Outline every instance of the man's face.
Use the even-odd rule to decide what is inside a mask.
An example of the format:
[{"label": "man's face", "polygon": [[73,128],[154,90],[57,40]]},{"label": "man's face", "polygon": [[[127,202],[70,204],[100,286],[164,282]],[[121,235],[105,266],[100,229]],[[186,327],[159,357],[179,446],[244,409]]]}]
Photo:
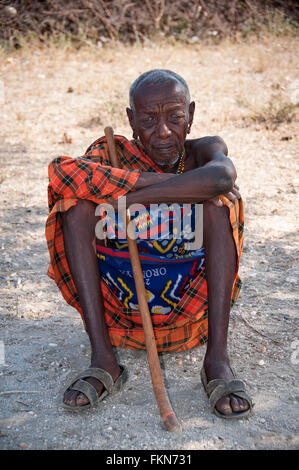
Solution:
[{"label": "man's face", "polygon": [[127,112],[133,132],[138,136],[145,149],[146,153],[161,167],[170,167],[176,163],[183,150],[188,128],[192,123],[194,111],[194,103],[188,104],[186,97],[184,87],[174,80],[173,80],[160,85],[147,83],[141,84],[135,93],[134,100],[135,107],[134,111],[127,109]]}]

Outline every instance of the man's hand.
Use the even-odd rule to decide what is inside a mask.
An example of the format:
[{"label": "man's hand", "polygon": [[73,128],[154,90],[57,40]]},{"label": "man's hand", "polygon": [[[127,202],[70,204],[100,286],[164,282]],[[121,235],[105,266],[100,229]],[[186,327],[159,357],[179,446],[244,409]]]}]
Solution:
[{"label": "man's hand", "polygon": [[[241,198],[241,195],[239,191],[239,187],[236,185],[235,184],[231,192],[224,194],[225,197],[232,201],[236,200]],[[216,197],[209,200],[209,201],[216,205],[218,207],[222,207],[223,205],[223,203],[219,197]]]}]

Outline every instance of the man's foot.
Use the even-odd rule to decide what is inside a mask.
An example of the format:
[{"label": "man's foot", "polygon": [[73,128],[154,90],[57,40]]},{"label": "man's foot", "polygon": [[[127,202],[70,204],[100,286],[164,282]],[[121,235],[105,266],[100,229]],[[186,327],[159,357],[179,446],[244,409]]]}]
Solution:
[{"label": "man's foot", "polygon": [[[229,361],[228,359],[220,360],[215,360],[205,357],[203,366],[207,377],[207,381],[209,382],[214,379],[223,379],[227,381],[230,381],[234,379],[233,373],[230,367]],[[249,409],[249,404],[246,400],[236,396],[232,394],[219,399],[216,404],[216,408],[221,414],[228,415],[234,413],[238,413],[243,412]]]},{"label": "man's foot", "polygon": [[[81,406],[85,405],[89,403],[89,399],[82,393],[74,390],[67,389],[64,394],[63,401],[66,405],[73,406]],[[104,367],[103,364],[99,362],[92,362],[90,367],[103,369],[109,373],[112,376],[114,383],[121,374],[121,370],[118,365],[108,366],[106,363]],[[84,379],[84,380],[92,385],[96,390],[99,397],[104,390],[103,384],[98,380],[92,377]]]}]

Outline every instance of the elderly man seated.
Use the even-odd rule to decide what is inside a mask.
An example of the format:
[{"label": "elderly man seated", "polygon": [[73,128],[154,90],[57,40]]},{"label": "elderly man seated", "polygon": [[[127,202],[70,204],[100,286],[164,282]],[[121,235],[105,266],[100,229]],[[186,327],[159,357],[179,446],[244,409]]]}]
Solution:
[{"label": "elderly man seated", "polygon": [[241,380],[236,380],[230,364],[227,348],[227,338],[230,309],[238,296],[241,284],[238,274],[238,269],[243,243],[243,205],[235,182],[237,175],[233,163],[227,156],[227,147],[220,137],[208,137],[186,140],[193,121],[195,103],[190,101],[188,86],[182,77],[168,70],[153,70],[140,75],[130,87],[130,105],[127,114],[133,133],[133,141],[116,135],[115,142],[122,169],[111,168],[106,140],[103,136],[95,141],[81,158],[58,157],[49,165],[49,215],[46,226],[46,234],[50,256],[49,274],[55,281],[65,300],[80,312],[91,343],[91,366],[74,380],[65,391],[63,401],[66,410],[79,411],[93,406],[108,394],[120,389],[127,377],[125,366],[118,365],[112,346],[140,349],[145,349],[145,339],[128,261],[128,250],[125,240],[109,238],[107,244],[95,237],[97,221],[96,208],[99,204],[111,203],[115,206],[120,196],[126,196],[127,207],[138,202],[146,206],[163,203],[194,207],[198,203],[203,204],[203,248],[189,252],[186,240],[173,237],[152,240],[142,236],[137,242],[144,274],[158,352],[180,352],[207,343],[207,348],[201,371],[201,379],[214,413],[221,418],[239,418],[250,414],[252,403]]}]

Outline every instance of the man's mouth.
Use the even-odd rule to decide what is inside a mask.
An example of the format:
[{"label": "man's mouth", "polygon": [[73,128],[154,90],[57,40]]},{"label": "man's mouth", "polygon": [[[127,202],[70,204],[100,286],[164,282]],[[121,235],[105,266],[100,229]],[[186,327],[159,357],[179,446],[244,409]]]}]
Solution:
[{"label": "man's mouth", "polygon": [[161,145],[157,146],[153,146],[153,149],[157,151],[162,153],[166,153],[174,150],[175,148],[175,146],[173,145]]}]

